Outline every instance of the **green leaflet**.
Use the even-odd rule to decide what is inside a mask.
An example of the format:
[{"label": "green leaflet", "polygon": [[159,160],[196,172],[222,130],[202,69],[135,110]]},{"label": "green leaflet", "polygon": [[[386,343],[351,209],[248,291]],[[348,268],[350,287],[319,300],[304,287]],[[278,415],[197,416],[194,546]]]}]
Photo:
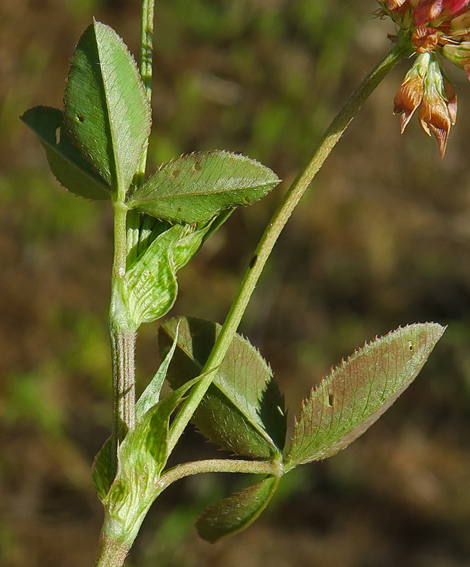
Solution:
[{"label": "green leaflet", "polygon": [[286,472],[296,465],[326,458],[335,454],[347,446],[364,432],[385,412],[416,377],[445,329],[440,325],[433,323],[411,325],[397,330],[366,345],[336,368],[313,389],[308,399],[303,402],[299,418],[296,420],[293,439],[286,458],[285,467]]},{"label": "green leaflet", "polygon": [[135,191],[127,203],[129,207],[163,220],[182,223],[195,223],[208,220],[222,210],[252,203],[264,196],[279,183],[279,179],[270,169],[256,161],[241,155],[223,151],[211,151],[181,156],[165,164],[139,188]]},{"label": "green leaflet", "polygon": [[135,61],[122,40],[113,29],[99,22],[94,22],[85,31],[78,42],[76,50],[72,58],[65,96],[65,120],[67,128],[83,153],[109,185],[123,192],[127,191],[139,164],[142,151],[146,144],[150,133],[151,119],[151,111]]},{"label": "green leaflet", "polygon": [[38,137],[45,151],[48,162],[52,172],[58,181],[69,191],[79,196],[89,199],[111,199],[111,189],[101,177],[95,172],[90,164],[73,144],[63,124],[63,113],[58,109],[42,106],[38,106],[28,110],[21,119]]},{"label": "green leaflet", "polygon": [[219,502],[206,510],[203,513],[197,521],[196,527],[201,538],[212,543],[217,541],[226,536],[232,535],[243,530],[256,520],[268,505],[279,483],[280,478],[270,476],[256,484]]},{"label": "green leaflet", "polygon": [[[259,353],[247,340],[237,335],[228,351],[223,363],[217,371],[214,381],[194,415],[193,421],[201,431],[205,435],[212,441],[237,454],[255,457],[270,458],[280,454],[284,445],[286,429],[286,417],[284,409],[284,401],[274,380],[270,369]],[[165,322],[159,329],[159,346],[162,357],[167,353],[174,340],[178,328],[178,346],[169,367],[167,377],[172,387],[176,388],[186,381],[200,374],[221,327],[212,322],[189,318],[178,318]]]}]

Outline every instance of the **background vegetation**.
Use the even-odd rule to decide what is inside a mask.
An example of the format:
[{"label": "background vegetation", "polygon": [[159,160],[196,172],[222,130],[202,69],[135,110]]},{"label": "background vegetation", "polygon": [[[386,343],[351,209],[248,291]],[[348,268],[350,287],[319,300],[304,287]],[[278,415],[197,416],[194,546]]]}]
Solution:
[{"label": "background vegetation", "polygon": [[[453,567],[469,565],[470,538],[470,261],[470,88],[463,73],[450,72],[460,98],[460,115],[442,162],[435,142],[422,134],[415,118],[401,138],[397,119],[392,116],[393,97],[407,68],[404,62],[383,84],[356,118],[281,238],[241,329],[272,364],[292,411],[324,373],[368,339],[409,322],[434,320],[450,326],[416,383],[366,435],[337,457],[290,473],[274,505],[247,532],[212,546],[197,539],[192,523],[202,508],[230,489],[243,487],[248,479],[210,475],[184,480],[165,493],[149,516],[129,560],[129,567],[241,567],[393,567]],[[50,176],[42,148],[17,117],[34,104],[60,106],[70,57],[79,36],[93,16],[112,25],[136,53],[139,34],[139,0],[1,0],[0,7],[0,561],[1,567],[90,567],[103,514],[91,485],[90,464],[110,429],[110,376],[106,321],[112,246],[111,208],[67,195]],[[235,213],[223,229],[180,274],[180,296],[172,313],[200,316],[222,322],[252,250],[280,196],[308,158],[314,144],[344,99],[388,48],[389,25],[370,16],[378,5],[370,0],[156,0],[154,132],[150,148],[151,168],[180,153],[215,148],[240,151],[269,165],[287,182],[262,202]],[[140,388],[157,367],[156,325],[147,325],[139,338],[138,373]],[[180,450],[180,459],[201,458],[216,454],[216,449],[189,431]]]}]

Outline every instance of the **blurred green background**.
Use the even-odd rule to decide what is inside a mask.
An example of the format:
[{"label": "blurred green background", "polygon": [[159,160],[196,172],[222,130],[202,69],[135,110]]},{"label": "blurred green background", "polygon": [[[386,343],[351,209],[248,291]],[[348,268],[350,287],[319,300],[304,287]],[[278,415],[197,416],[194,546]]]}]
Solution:
[{"label": "blurred green background", "polygon": [[[463,73],[448,69],[461,101],[445,160],[439,159],[436,141],[427,138],[414,118],[403,137],[392,111],[394,95],[409,64],[405,61],[389,76],[357,116],[283,233],[241,328],[271,363],[287,398],[291,418],[315,381],[365,341],[406,323],[433,320],[450,326],[417,381],[370,431],[337,457],[298,469],[285,478],[275,503],[244,533],[212,546],[199,540],[192,525],[203,508],[232,489],[242,488],[250,479],[207,475],[181,481],[164,493],[148,517],[127,564],[131,567],[311,567],[453,567],[470,565],[470,187],[470,88]],[[69,60],[79,36],[93,16],[113,26],[136,53],[139,39],[139,0],[0,0],[0,567],[90,567],[103,515],[91,484],[90,466],[110,427],[110,375],[106,321],[112,248],[112,218],[108,204],[90,203],[66,194],[49,174],[42,147],[17,118],[31,105],[61,106]],[[269,165],[286,182],[260,203],[237,212],[179,276],[180,296],[171,314],[195,315],[222,322],[259,236],[288,185],[308,159],[313,146],[345,98],[386,51],[391,25],[371,16],[377,7],[375,0],[156,0],[154,119],[149,169],[184,152],[216,148],[240,151]],[[146,325],[140,334],[137,357],[140,390],[157,367],[156,325]],[[175,457],[187,460],[221,454],[189,430]]]}]

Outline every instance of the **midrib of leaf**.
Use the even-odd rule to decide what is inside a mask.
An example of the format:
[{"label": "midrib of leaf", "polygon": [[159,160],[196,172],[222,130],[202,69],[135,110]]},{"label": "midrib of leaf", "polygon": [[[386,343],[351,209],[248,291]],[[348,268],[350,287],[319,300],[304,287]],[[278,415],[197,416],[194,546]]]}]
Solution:
[{"label": "midrib of leaf", "polygon": [[[206,158],[213,156],[227,156],[234,160],[230,163],[237,161],[240,163],[235,169],[234,173],[230,172],[231,187],[234,186],[233,180],[236,176],[237,170],[242,170],[242,174],[237,180],[237,185],[235,189],[227,189],[227,182],[222,180],[223,172],[220,175],[216,182],[212,181],[197,180],[192,185],[196,190],[176,194],[169,193],[162,195],[154,194],[154,193],[136,197],[135,202],[174,200],[178,198],[198,196],[209,196],[227,193],[230,191],[240,191],[265,187],[276,183],[277,180],[257,182],[252,181],[248,182],[244,179],[251,179],[252,175],[247,175],[243,173],[243,165],[246,164],[253,168],[256,164],[244,157],[224,151],[214,151],[202,156]],[[162,186],[166,184],[166,180],[152,184],[152,179],[156,177],[174,164],[177,164],[179,157],[162,166],[146,183],[147,191],[154,191]],[[216,170],[219,164],[213,163],[210,169],[206,173],[206,177],[210,177],[212,171]],[[207,185],[210,184],[217,188],[207,193]],[[180,187],[185,185],[181,183],[174,183],[174,187]],[[188,170],[184,175],[184,179],[188,178]],[[194,154],[190,154],[186,157],[190,158]],[[204,168],[209,168],[205,164]]]},{"label": "midrib of leaf", "polygon": [[[114,70],[114,66],[108,65],[102,66],[103,56],[106,52],[106,49],[101,49],[102,45],[101,41],[98,42],[97,23],[94,24],[94,29],[100,65],[103,88],[105,92],[105,100],[107,111],[106,117],[108,124],[111,137],[111,145],[113,157],[113,163],[117,186],[118,194],[127,189],[126,187],[121,187],[122,182],[121,177],[120,165],[116,158],[116,149],[119,138],[118,128],[117,126],[118,122],[112,119],[112,110],[110,104],[111,99],[110,94],[111,88],[108,88],[108,84],[110,80],[110,73],[108,73],[106,67],[110,67]],[[116,74],[113,72],[114,80],[110,86],[116,85]],[[124,96],[119,97],[119,99],[124,100]],[[105,42],[105,48],[108,46]],[[111,49],[107,51],[110,53]]]},{"label": "midrib of leaf", "polygon": [[[274,183],[274,181],[270,182],[256,183],[249,185],[240,186],[235,189],[229,189],[225,186],[223,186],[223,182],[219,179],[217,183],[221,188],[216,190],[212,190],[208,194],[207,189],[201,188],[200,191],[187,192],[175,194],[155,195],[148,195],[144,197],[137,197],[134,202],[159,201],[163,201],[166,199],[173,200],[185,197],[201,196],[205,196],[209,197],[213,195],[223,194],[229,192],[229,191],[234,192],[250,189],[260,188]],[[153,191],[164,183],[161,183],[152,187]],[[208,183],[200,180],[199,184]]]}]

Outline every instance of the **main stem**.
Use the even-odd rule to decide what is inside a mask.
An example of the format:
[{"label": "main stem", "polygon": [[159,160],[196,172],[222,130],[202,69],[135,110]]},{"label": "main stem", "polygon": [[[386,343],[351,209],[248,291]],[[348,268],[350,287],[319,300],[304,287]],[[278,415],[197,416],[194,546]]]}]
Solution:
[{"label": "main stem", "polygon": [[114,216],[114,254],[109,328],[112,354],[113,400],[113,420],[112,433],[113,455],[116,466],[118,448],[127,433],[135,427],[135,379],[134,356],[136,337],[136,331],[127,319],[127,311],[121,299],[126,271],[126,259],[127,255],[126,222],[127,208],[123,202],[125,195],[117,195],[113,202]]},{"label": "main stem", "polygon": [[175,444],[185,428],[215,376],[215,371],[221,364],[231,343],[267,260],[281,232],[299,201],[350,123],[363,104],[385,77],[400,60],[411,53],[408,42],[397,44],[371,72],[350,96],[321,139],[308,165],[291,186],[267,227],[257,247],[241,285],[237,296],[228,314],[217,340],[201,373],[209,373],[194,389],[173,424],[173,434],[171,440],[171,445]]},{"label": "main stem", "polygon": [[[125,206],[126,194],[119,190],[113,203],[114,213],[114,257],[112,281],[112,297],[110,315],[110,331],[112,354],[113,378],[113,428],[112,432],[113,448],[113,454],[116,460],[118,447],[124,438],[127,432],[135,427],[135,379],[134,356],[137,333],[132,326],[126,319],[120,298],[127,266],[127,230],[133,228],[129,225],[139,226],[140,220],[139,216],[128,212]],[[142,5],[141,28],[141,44],[140,71],[149,104],[151,103],[152,81],[153,24],[154,18],[154,0],[144,0]],[[138,169],[134,177],[133,183],[134,187],[142,184],[144,180],[147,158],[147,146],[142,153]]]},{"label": "main stem", "polygon": [[[140,61],[140,72],[149,104],[151,104],[152,92],[152,69],[153,47],[154,23],[154,4],[155,0],[143,0],[141,19],[141,38]],[[138,186],[142,184],[145,178],[145,174],[147,161],[147,145],[142,152],[141,159],[138,170],[134,178],[134,185]]]}]

